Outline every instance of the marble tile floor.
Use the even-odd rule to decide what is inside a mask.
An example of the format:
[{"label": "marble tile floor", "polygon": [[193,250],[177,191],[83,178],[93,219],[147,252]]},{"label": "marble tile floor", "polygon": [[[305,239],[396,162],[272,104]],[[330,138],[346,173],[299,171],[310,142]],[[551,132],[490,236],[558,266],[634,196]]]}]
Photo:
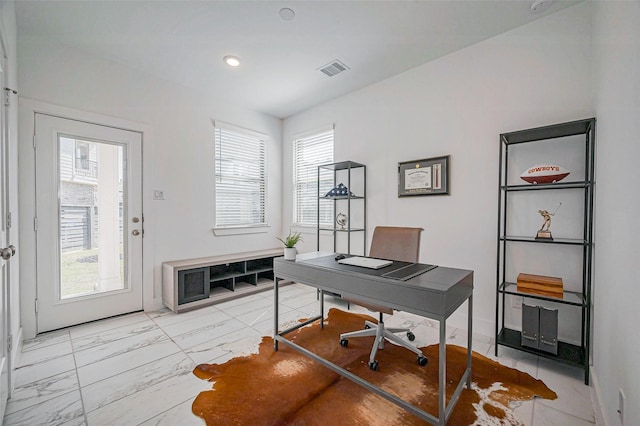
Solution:
[{"label": "marble tile floor", "polygon": [[[15,389],[7,405],[3,425],[182,425],[204,425],[203,421],[191,413],[191,404],[198,393],[211,388],[210,384],[195,377],[191,371],[199,363],[221,363],[236,356],[256,351],[260,338],[273,332],[273,293],[268,291],[240,299],[180,314],[165,309],[157,312],[140,312],[43,334],[24,343],[19,366],[14,377]],[[582,381],[582,371],[501,346],[498,361],[526,372],[542,380],[560,396],[556,401],[536,400],[516,404],[515,413],[524,425],[543,426],[554,425],[579,426],[596,424],[589,389]],[[282,286],[280,315],[283,325],[318,313],[315,289],[301,285]],[[437,342],[438,323],[404,313],[385,318],[388,325],[411,327],[416,335],[415,343],[421,346]],[[493,338],[474,335],[473,350],[495,359]],[[448,342],[465,346],[466,330],[447,327]],[[332,307],[346,308],[343,301],[328,296],[325,304],[326,310]],[[353,305],[351,311],[369,312]]]}]

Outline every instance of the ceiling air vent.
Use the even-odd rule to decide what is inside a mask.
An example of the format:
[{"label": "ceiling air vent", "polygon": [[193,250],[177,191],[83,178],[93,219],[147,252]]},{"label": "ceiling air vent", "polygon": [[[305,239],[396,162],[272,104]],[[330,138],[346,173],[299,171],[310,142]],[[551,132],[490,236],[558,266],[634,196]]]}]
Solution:
[{"label": "ceiling air vent", "polygon": [[331,77],[344,71],[350,69],[344,64],[337,59],[322,67],[318,70]]}]

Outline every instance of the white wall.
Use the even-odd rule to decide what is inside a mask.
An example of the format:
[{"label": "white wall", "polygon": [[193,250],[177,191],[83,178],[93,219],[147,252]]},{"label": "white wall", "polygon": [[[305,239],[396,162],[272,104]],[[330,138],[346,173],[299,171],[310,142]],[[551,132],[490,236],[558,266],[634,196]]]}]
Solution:
[{"label": "white wall", "polygon": [[[335,160],[353,160],[367,164],[368,227],[370,232],[377,225],[423,226],[424,230],[420,261],[474,270],[474,328],[485,335],[494,334],[496,269],[496,254],[499,133],[594,116],[590,85],[590,10],[588,4],[581,4],[452,54],[351,94],[326,103],[285,120],[283,133],[284,177],[291,174],[292,135],[330,123],[335,123]],[[451,196],[397,197],[397,162],[431,157],[451,154]],[[291,224],[291,184],[285,178],[283,190],[284,195],[283,228]],[[315,250],[315,237],[309,233],[301,249]],[[466,324],[462,315],[452,320],[461,327]]]},{"label": "white wall", "polygon": [[[160,80],[112,62],[102,60],[64,46],[18,39],[21,98],[64,106],[78,111],[124,119],[144,131],[143,152],[143,179],[145,227],[144,254],[144,309],[151,310],[161,308],[161,263],[165,261],[271,248],[280,245],[274,237],[281,234],[281,120],[220,102],[189,89]],[[267,134],[271,137],[268,146],[268,213],[271,226],[266,233],[229,236],[215,236],[212,230],[214,223],[213,161],[214,149],[212,120],[219,120]],[[22,283],[25,331],[34,332],[33,300],[35,296],[34,259],[34,233],[26,220],[22,229],[23,241]],[[30,148],[31,133],[26,128],[20,135],[22,148],[20,161],[21,191],[21,215],[33,218],[33,154]],[[152,198],[154,189],[164,190],[165,201],[156,201]],[[29,124],[29,110],[21,114],[21,125]]]},{"label": "white wall", "polygon": [[637,187],[637,166],[640,153],[638,122],[640,115],[640,2],[604,2],[594,2],[593,36],[594,52],[594,76],[598,124],[597,158],[596,229],[594,316],[593,374],[607,425],[618,425],[618,390],[623,388],[626,398],[624,425],[640,425],[640,368],[639,364],[640,344],[638,329],[640,322],[639,296],[640,222],[637,215],[640,210],[640,193]]}]

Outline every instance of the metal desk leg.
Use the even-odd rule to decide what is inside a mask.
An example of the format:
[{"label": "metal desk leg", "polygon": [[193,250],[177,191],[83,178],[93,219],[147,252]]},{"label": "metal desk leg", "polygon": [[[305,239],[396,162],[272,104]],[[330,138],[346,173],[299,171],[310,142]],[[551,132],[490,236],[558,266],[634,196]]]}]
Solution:
[{"label": "metal desk leg", "polygon": [[470,372],[467,379],[467,388],[470,389],[472,380],[471,376],[472,354],[472,323],[473,301],[473,296],[471,295],[468,299],[468,329],[467,360],[467,368]]},{"label": "metal desk leg", "polygon": [[446,425],[446,320],[442,318],[439,322],[440,326],[439,347],[439,360],[438,401],[438,415],[439,425]]},{"label": "metal desk leg", "polygon": [[279,296],[278,298],[279,292],[279,279],[274,276],[274,351],[278,351],[278,341],[276,338],[278,335],[278,328],[279,323],[278,316]]},{"label": "metal desk leg", "polygon": [[321,329],[325,328],[324,327],[324,290],[321,290],[320,293],[320,319]]}]

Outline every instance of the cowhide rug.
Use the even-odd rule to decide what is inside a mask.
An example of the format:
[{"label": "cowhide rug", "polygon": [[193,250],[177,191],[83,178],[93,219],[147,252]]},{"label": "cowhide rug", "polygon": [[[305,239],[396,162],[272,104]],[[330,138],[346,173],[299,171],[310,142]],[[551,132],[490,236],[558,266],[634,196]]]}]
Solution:
[{"label": "cowhide rug", "polygon": [[[408,425],[426,424],[422,420],[290,348],[283,344],[279,344],[279,351],[274,351],[272,337],[263,337],[257,354],[234,358],[223,364],[200,364],[193,371],[199,378],[213,382],[212,390],[201,392],[193,402],[192,411],[209,425]],[[430,361],[425,367],[417,364],[415,355],[403,348],[390,343],[386,344],[384,350],[378,352],[379,370],[374,372],[368,368],[368,358],[373,338],[350,338],[348,347],[342,347],[339,342],[339,333],[361,329],[365,319],[375,321],[369,316],[331,309],[322,330],[317,322],[287,335],[289,339],[432,414],[437,415],[438,344],[421,348]],[[525,373],[504,366],[473,351],[472,370],[472,389],[464,389],[449,421],[449,425],[517,425],[521,424],[509,407],[510,402],[527,400],[537,397],[554,399],[558,396],[542,382]],[[447,344],[447,402],[466,367],[466,348]]]}]

